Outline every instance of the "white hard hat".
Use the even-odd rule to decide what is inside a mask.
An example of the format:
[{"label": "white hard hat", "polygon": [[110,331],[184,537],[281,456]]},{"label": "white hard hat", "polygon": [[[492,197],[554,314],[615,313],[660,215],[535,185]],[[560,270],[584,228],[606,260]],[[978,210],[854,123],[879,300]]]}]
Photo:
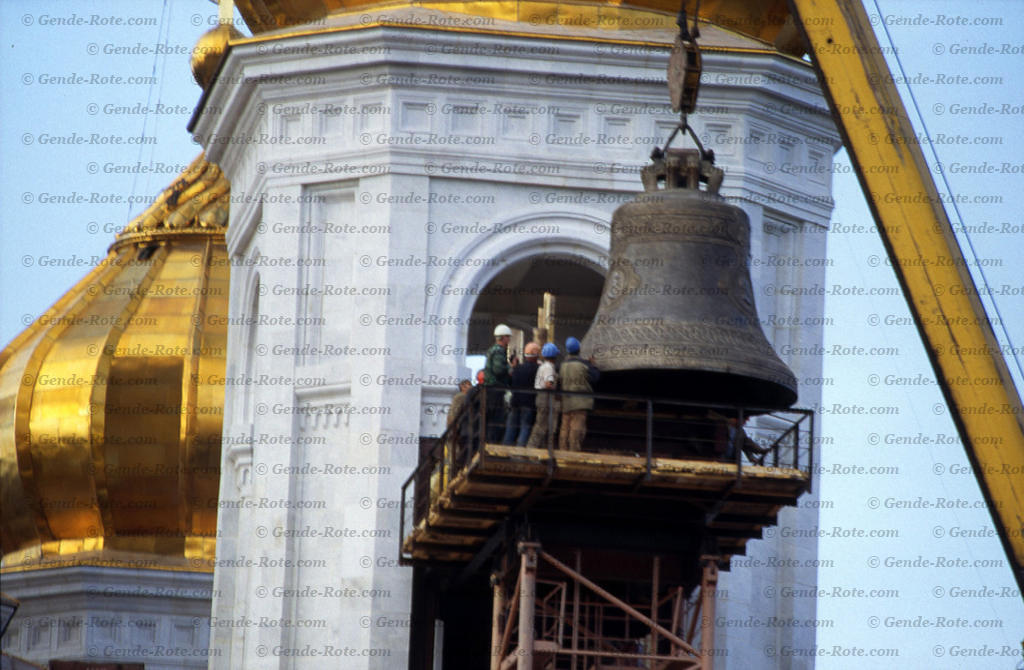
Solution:
[{"label": "white hard hat", "polygon": [[508,336],[512,336],[512,331],[506,324],[500,324],[495,328],[493,333],[495,337]]}]

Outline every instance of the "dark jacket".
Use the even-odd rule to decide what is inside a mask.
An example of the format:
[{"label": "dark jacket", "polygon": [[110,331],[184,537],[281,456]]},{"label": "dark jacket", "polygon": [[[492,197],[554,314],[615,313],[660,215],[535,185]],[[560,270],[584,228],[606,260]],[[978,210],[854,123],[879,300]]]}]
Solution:
[{"label": "dark jacket", "polygon": [[[525,360],[513,369],[511,375],[511,387],[515,389],[533,389],[536,374],[540,364],[535,361]],[[529,393],[514,393],[511,402],[511,407],[534,407],[534,395]]]},{"label": "dark jacket", "polygon": [[470,411],[475,414],[479,411],[479,402],[480,385],[473,385],[467,392],[463,404],[465,406],[470,406],[474,408]]}]

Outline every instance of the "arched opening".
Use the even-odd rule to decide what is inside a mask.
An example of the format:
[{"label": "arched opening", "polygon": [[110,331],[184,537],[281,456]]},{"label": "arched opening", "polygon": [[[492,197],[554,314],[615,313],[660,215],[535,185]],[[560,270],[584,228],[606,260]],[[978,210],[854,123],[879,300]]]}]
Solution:
[{"label": "arched opening", "polygon": [[601,268],[580,256],[546,255],[529,257],[512,264],[493,278],[479,293],[473,309],[467,336],[467,354],[471,356],[484,354],[493,343],[493,327],[502,322],[525,333],[525,342],[530,340],[532,329],[538,325],[538,308],[543,306],[545,293],[552,293],[556,297],[555,318],[555,337],[560,347],[567,337],[573,336],[582,339],[596,315],[604,280]]}]

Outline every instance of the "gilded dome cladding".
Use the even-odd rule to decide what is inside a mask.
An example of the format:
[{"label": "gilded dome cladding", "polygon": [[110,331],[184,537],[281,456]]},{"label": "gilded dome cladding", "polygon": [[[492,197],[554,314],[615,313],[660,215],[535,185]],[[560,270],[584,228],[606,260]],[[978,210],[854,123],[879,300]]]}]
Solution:
[{"label": "gilded dome cladding", "polygon": [[120,233],[104,260],[0,352],[0,485],[2,500],[0,536],[5,568],[79,562],[118,564],[133,557],[159,555],[159,566],[210,570],[215,545],[226,346],[229,269],[224,239],[229,203],[229,185],[219,168],[199,156],[155,202]]},{"label": "gilded dome cladding", "polygon": [[[237,0],[236,6],[254,36],[301,26],[303,31],[324,28],[326,18],[348,13],[415,7],[459,14],[465,14],[538,26],[596,27],[612,30],[645,28],[674,30],[681,3],[677,0],[599,0],[566,2],[557,0],[472,0],[457,2],[445,0]],[[703,21],[771,45],[785,53],[798,56],[803,54],[803,41],[793,25],[787,0],[687,0],[682,3],[690,17],[697,8]],[[383,19],[370,15],[364,16],[364,25],[369,21],[402,22],[399,18]]]}]

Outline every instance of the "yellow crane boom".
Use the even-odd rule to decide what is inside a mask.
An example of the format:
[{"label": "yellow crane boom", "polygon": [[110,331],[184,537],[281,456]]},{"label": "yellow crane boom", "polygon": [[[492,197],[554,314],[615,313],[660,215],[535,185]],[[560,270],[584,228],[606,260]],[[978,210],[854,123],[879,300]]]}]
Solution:
[{"label": "yellow crane boom", "polygon": [[913,317],[1020,588],[1024,591],[1024,475],[1024,409],[924,158],[914,132],[860,0],[788,0],[796,28],[804,35],[826,96]]}]

